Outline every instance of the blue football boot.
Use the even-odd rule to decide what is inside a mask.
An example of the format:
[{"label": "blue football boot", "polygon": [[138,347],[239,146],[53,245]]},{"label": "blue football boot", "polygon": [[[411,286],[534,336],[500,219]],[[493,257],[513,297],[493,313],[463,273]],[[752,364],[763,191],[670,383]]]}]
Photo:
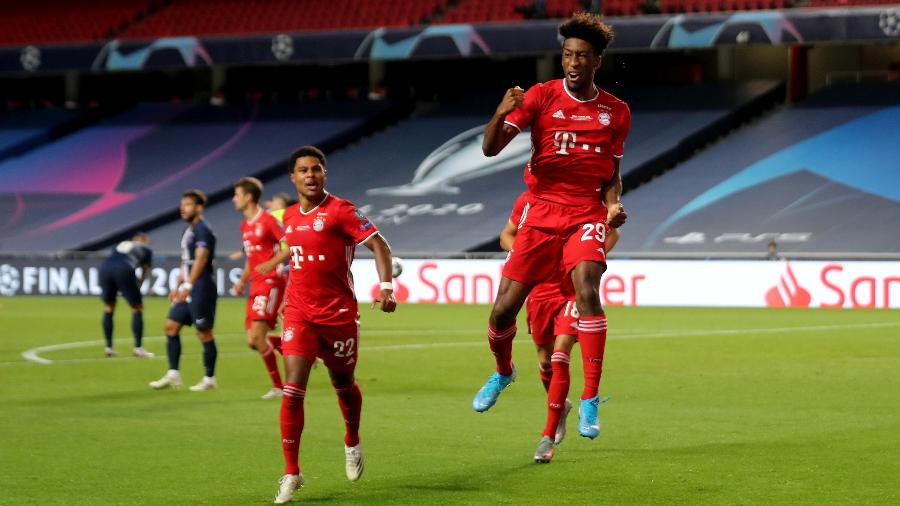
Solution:
[{"label": "blue football boot", "polygon": [[581,400],[579,410],[579,432],[581,436],[593,439],[597,437],[600,433],[600,425],[598,413],[599,405],[606,402],[611,398],[607,396],[600,400],[599,394],[593,398]]},{"label": "blue football boot", "polygon": [[515,365],[513,365],[511,374],[508,376],[501,375],[498,371],[493,373],[485,384],[476,394],[473,400],[473,409],[477,412],[484,412],[491,408],[496,402],[502,390],[515,380],[517,375]]}]

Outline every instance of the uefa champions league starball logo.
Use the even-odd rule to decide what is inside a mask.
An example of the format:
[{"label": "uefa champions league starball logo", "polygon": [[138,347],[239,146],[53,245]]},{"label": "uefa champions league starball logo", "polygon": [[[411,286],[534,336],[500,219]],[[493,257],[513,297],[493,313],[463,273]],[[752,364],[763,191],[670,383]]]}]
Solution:
[{"label": "uefa champions league starball logo", "polygon": [[5,263],[4,265],[0,266],[0,294],[7,296],[11,296],[15,294],[20,286],[19,271],[13,267]]},{"label": "uefa champions league starball logo", "polygon": [[900,36],[900,9],[888,9],[880,13],[879,18],[879,27],[886,36],[893,37]]},{"label": "uefa champions league starball logo", "polygon": [[22,48],[20,55],[20,62],[24,70],[29,71],[34,71],[38,69],[42,62],[40,49],[34,46],[30,45]]},{"label": "uefa champions league starball logo", "polygon": [[294,47],[293,40],[289,35],[283,34],[279,34],[272,38],[271,50],[276,59],[280,61],[287,61],[294,55]]}]

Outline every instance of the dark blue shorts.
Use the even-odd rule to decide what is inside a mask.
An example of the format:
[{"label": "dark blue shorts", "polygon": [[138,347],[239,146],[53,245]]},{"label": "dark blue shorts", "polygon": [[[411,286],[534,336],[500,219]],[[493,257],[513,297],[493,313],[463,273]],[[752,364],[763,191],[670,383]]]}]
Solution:
[{"label": "dark blue shorts", "polygon": [[134,306],[142,304],[142,297],[139,284],[133,268],[128,264],[124,262],[104,262],[101,267],[99,273],[99,283],[102,291],[101,298],[106,304],[114,304],[118,293],[120,292],[129,305]]},{"label": "dark blue shorts", "polygon": [[213,328],[215,317],[217,297],[216,283],[211,282],[198,282],[193,288],[187,302],[176,304],[172,306],[168,314],[167,318],[183,325],[189,326],[193,325],[199,330],[208,330]]}]

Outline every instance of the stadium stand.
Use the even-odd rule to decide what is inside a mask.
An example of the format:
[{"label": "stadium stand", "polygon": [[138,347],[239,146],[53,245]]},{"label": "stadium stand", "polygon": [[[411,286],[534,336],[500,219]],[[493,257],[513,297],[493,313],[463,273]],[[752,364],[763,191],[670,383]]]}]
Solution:
[{"label": "stadium stand", "polygon": [[840,85],[820,91],[801,104],[784,109],[740,131],[665,174],[627,194],[624,200],[632,212],[618,249],[622,253],[730,253],[763,252],[769,240],[776,240],[782,252],[885,253],[900,251],[900,237],[894,232],[900,217],[900,176],[895,167],[900,154],[900,86],[894,83]]},{"label": "stadium stand", "polygon": [[1,0],[0,5],[3,14],[0,18],[0,45],[51,44],[97,41],[105,39],[135,19],[147,13],[155,4],[150,0],[92,0],[88,2],[74,2],[63,0],[42,0],[38,2],[24,2],[13,0]]},{"label": "stadium stand", "polygon": [[[397,252],[462,252],[476,249],[497,250],[496,238],[506,220],[513,201],[524,188],[520,174],[530,154],[530,139],[520,135],[499,157],[487,158],[481,154],[481,131],[497,101],[495,94],[467,96],[463,101],[445,103],[437,110],[399,123],[367,139],[329,155],[329,186],[336,194],[354,201],[382,228]],[[644,167],[660,170],[675,154],[692,152],[698,139],[710,139],[722,134],[729,118],[736,117],[744,107],[777,88],[777,84],[768,83],[728,84],[694,87],[660,87],[640,89],[622,95],[633,98],[633,132],[627,144],[626,169],[646,175]],[[214,227],[232,231],[237,230],[239,218],[228,201],[208,208],[207,217]],[[150,232],[158,243],[176,244],[184,225],[173,223]],[[283,171],[282,176],[266,183],[267,194],[285,191],[293,193],[293,186]],[[239,249],[239,236],[232,232],[219,240],[225,249]],[[673,109],[672,103],[682,104],[683,109]],[[289,151],[281,154],[286,160]]]},{"label": "stadium stand", "polygon": [[80,111],[61,109],[38,109],[36,110],[16,111],[0,115],[0,160],[23,152],[48,140],[55,131],[67,125],[80,116]]},{"label": "stadium stand", "polygon": [[261,105],[221,107],[163,104],[145,105],[12,159],[0,162],[0,229],[4,232],[0,251],[54,251],[79,248],[119,232],[126,233],[161,215],[166,220],[177,219],[175,210],[181,191],[197,186],[212,195],[229,189],[233,180],[243,175],[258,173],[279,162],[299,143],[320,143],[347,142],[370,122],[393,107],[390,102],[348,103],[285,105]]}]

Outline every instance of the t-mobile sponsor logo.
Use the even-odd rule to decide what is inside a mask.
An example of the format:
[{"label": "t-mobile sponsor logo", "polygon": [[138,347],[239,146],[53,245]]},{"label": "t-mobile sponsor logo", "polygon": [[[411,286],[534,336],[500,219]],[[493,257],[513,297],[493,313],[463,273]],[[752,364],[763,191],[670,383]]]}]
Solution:
[{"label": "t-mobile sponsor logo", "polygon": [[787,263],[785,271],[781,276],[778,284],[767,291],[765,297],[766,303],[768,307],[809,307],[811,302],[811,295],[807,290],[800,286],[794,273],[789,263]]}]

